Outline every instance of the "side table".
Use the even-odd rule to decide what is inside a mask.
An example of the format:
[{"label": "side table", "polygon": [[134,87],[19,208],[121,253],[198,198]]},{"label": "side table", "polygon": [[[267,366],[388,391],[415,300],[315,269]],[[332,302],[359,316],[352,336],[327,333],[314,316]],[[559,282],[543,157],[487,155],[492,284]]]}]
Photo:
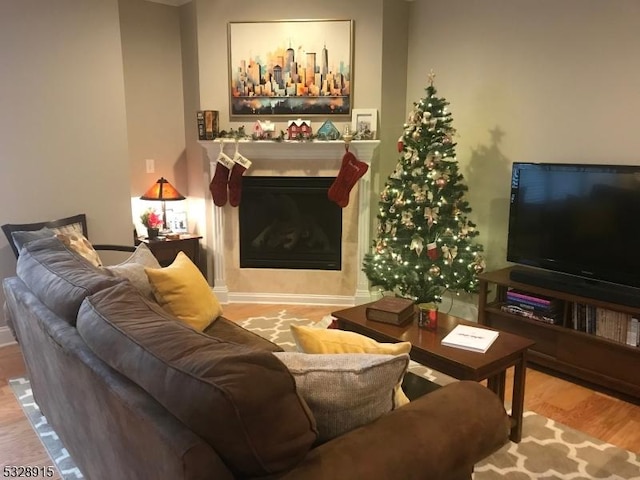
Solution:
[{"label": "side table", "polygon": [[184,252],[198,268],[202,270],[200,263],[200,247],[199,240],[203,237],[189,234],[183,234],[178,238],[173,239],[165,238],[153,239],[151,240],[145,237],[138,237],[139,243],[145,243],[157,259],[161,266],[165,267],[171,264],[180,251]]}]

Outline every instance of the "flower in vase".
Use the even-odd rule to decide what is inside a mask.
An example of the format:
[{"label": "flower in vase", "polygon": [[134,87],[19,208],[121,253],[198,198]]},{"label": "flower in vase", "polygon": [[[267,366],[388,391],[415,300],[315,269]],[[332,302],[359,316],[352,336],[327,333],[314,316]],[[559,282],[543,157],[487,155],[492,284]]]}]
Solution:
[{"label": "flower in vase", "polygon": [[144,226],[149,229],[157,229],[161,227],[163,223],[161,216],[156,213],[153,209],[147,209],[141,216],[141,221]]}]

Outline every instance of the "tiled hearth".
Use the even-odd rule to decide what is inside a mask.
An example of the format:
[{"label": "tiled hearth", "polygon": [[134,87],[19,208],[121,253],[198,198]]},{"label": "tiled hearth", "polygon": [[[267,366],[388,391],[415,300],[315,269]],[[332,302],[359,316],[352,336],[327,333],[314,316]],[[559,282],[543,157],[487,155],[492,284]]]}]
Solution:
[{"label": "tiled hearth", "polygon": [[[351,192],[349,205],[343,210],[342,267],[340,271],[269,269],[239,268],[239,250],[238,209],[227,204],[223,207],[213,206],[207,218],[206,247],[212,256],[214,291],[222,303],[239,302],[325,304],[338,305],[350,305],[363,303],[371,300],[368,281],[361,268],[362,260],[370,245],[370,214],[371,192],[370,169]],[[345,150],[344,142],[274,142],[270,141],[250,142],[240,141],[238,145],[239,152],[251,161],[253,165],[244,175],[261,176],[320,176],[335,177],[338,173]],[[379,141],[353,141],[349,147],[358,159],[371,165],[374,158]],[[200,141],[205,149],[212,179],[221,145],[219,141]],[[226,139],[223,144],[225,153],[233,158],[236,143]]]}]

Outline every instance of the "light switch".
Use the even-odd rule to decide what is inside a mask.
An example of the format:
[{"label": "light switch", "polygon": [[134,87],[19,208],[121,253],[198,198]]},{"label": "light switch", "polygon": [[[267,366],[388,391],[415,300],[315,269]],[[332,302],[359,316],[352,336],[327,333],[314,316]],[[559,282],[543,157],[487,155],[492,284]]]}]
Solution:
[{"label": "light switch", "polygon": [[155,160],[153,159],[146,159],[146,173],[154,173],[155,171]]}]

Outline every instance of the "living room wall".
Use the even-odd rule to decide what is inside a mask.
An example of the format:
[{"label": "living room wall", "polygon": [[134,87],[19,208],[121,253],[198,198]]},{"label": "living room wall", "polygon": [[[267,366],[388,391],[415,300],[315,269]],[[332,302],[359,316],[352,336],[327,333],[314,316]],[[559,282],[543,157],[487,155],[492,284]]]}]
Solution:
[{"label": "living room wall", "polygon": [[[82,212],[87,213],[90,237],[101,243],[131,243],[130,195],[124,87],[117,0],[61,0],[54,2],[38,0],[0,1],[0,57],[2,61],[0,80],[0,203],[0,224],[39,221],[67,216]],[[15,275],[16,259],[3,235],[0,239],[0,278]],[[0,343],[7,338],[4,318],[0,318]],[[0,304],[5,302],[0,293]]]},{"label": "living room wall", "polygon": [[514,0],[455,0],[444,2],[417,0],[411,4],[409,36],[407,108],[423,95],[429,69],[435,69],[438,93],[449,100],[454,124],[459,133],[457,151],[469,188],[469,198],[480,233],[478,239],[485,247],[488,268],[505,266],[511,164],[515,161],[622,164],[640,164],[636,116],[640,110],[640,61],[637,53],[640,49],[640,3],[634,0],[542,0],[536,1]]}]

